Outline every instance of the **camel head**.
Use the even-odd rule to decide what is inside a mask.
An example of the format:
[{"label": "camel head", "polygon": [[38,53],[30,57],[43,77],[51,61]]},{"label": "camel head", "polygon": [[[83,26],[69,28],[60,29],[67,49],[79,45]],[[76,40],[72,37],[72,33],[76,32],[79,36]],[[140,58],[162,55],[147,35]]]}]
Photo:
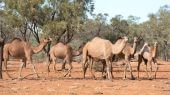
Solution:
[{"label": "camel head", "polygon": [[128,37],[126,36],[122,37],[122,38],[126,43],[128,41]]},{"label": "camel head", "polygon": [[46,45],[52,41],[52,39],[50,38],[44,38],[40,43],[38,46],[34,47],[32,47],[33,51],[34,54],[39,52],[43,50]]},{"label": "camel head", "polygon": [[76,50],[72,50],[72,55],[74,56],[78,56],[82,53],[80,51]]},{"label": "camel head", "polygon": [[155,42],[154,45],[154,47],[157,47],[158,46],[158,42]]},{"label": "camel head", "polygon": [[134,37],[134,43],[136,43],[140,44],[140,43],[143,39],[141,36],[139,37]]},{"label": "camel head", "polygon": [[137,43],[138,41],[138,37],[134,37],[134,43]]},{"label": "camel head", "polygon": [[42,41],[42,43],[48,43],[52,41],[52,38],[48,37],[50,38],[44,38]]},{"label": "camel head", "polygon": [[143,46],[144,47],[149,46],[149,45],[146,41]]}]

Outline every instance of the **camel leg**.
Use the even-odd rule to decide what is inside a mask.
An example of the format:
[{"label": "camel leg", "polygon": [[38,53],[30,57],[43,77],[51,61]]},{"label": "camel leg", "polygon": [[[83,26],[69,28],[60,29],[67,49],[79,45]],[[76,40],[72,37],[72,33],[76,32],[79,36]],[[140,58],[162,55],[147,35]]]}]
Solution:
[{"label": "camel leg", "polygon": [[85,79],[85,75],[89,64],[87,61],[84,65],[83,72],[83,76]]},{"label": "camel leg", "polygon": [[83,78],[85,78],[85,75],[89,64],[88,63],[86,58],[83,58],[82,66],[83,72]]},{"label": "camel leg", "polygon": [[66,60],[65,58],[63,61],[63,62],[61,70],[65,70]]},{"label": "camel leg", "polygon": [[131,78],[133,81],[135,79],[132,72],[132,68],[130,62],[131,61],[127,61],[128,66],[130,70]]},{"label": "camel leg", "polygon": [[90,59],[90,68],[91,74],[93,78],[94,80],[95,78],[95,76],[93,70],[93,63],[94,63],[93,59]]},{"label": "camel leg", "polygon": [[110,81],[112,81],[112,77],[111,73],[112,69],[111,71],[112,67],[111,63],[109,59],[106,59],[107,69],[107,74]]},{"label": "camel leg", "polygon": [[31,63],[32,65],[33,71],[36,75],[38,79],[39,77],[37,71],[35,67],[35,64],[31,61],[33,60],[28,59],[27,62],[27,63]]},{"label": "camel leg", "polygon": [[124,75],[123,79],[127,79],[126,78],[127,66],[129,64],[125,63],[124,71]]},{"label": "camel leg", "polygon": [[53,68],[55,73],[57,72],[56,65],[56,59],[53,59],[52,62],[52,64],[54,64]]},{"label": "camel leg", "polygon": [[150,61],[148,61],[149,69],[149,79],[152,79],[152,62]]},{"label": "camel leg", "polygon": [[137,79],[138,78],[139,80],[139,77],[140,65],[142,63],[138,63],[137,69],[138,75]]},{"label": "camel leg", "polygon": [[[107,78],[105,70],[106,64],[105,62],[101,62],[103,63],[102,76],[105,80],[106,76]],[[104,74],[105,74],[105,75],[104,76]]]},{"label": "camel leg", "polygon": [[138,80],[139,78],[140,67],[142,60],[139,56],[138,63],[137,69],[138,75]]},{"label": "camel leg", "polygon": [[51,61],[48,63],[47,64],[47,76],[49,76],[50,69]]},{"label": "camel leg", "polygon": [[11,78],[11,77],[8,72],[7,67],[7,59],[4,59],[4,63],[5,71],[8,77]]},{"label": "camel leg", "polygon": [[[67,62],[68,62],[70,67],[66,74],[64,76],[65,78],[68,74],[69,77],[71,77],[71,71],[73,67],[69,58],[66,58]],[[66,62],[65,61],[65,63],[66,63]]]},{"label": "camel leg", "polygon": [[47,76],[49,76],[50,68],[49,68],[51,63],[51,61],[48,65],[47,63]]},{"label": "camel leg", "polygon": [[148,78],[149,78],[148,69],[147,70],[148,65],[146,63],[145,66],[145,70],[147,77]]},{"label": "camel leg", "polygon": [[147,60],[144,60],[145,67],[145,71],[147,76],[148,79],[149,77],[148,71],[147,66],[148,68]]},{"label": "camel leg", "polygon": [[113,69],[112,66],[112,62],[110,62],[111,67],[111,77],[114,78],[113,74],[113,70],[112,69]]},{"label": "camel leg", "polygon": [[18,79],[22,79],[21,73],[25,63],[23,62],[22,61],[21,66],[19,72],[19,74]]},{"label": "camel leg", "polygon": [[156,80],[156,76],[158,69],[158,65],[156,59],[153,59],[153,61],[155,65],[155,70],[154,77]]},{"label": "camel leg", "polygon": [[70,66],[70,69],[68,70],[69,72],[69,77],[71,77],[71,71],[73,67],[71,62],[68,62]]},{"label": "camel leg", "polygon": [[26,68],[26,58],[23,58],[23,63],[24,63],[23,67]]}]

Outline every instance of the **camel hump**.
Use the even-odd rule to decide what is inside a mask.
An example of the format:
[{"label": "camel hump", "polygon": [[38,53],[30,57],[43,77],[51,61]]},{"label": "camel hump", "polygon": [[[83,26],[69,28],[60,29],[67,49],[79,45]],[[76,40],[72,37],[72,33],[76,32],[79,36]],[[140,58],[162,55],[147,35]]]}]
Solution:
[{"label": "camel hump", "polygon": [[102,39],[100,37],[96,37],[93,39]]},{"label": "camel hump", "polygon": [[16,37],[12,39],[11,42],[16,41],[23,41],[19,38]]},{"label": "camel hump", "polygon": [[58,46],[65,46],[65,44],[61,42],[57,43]]},{"label": "camel hump", "polygon": [[91,42],[95,42],[95,41],[99,42],[100,41],[106,41],[106,39],[103,39],[99,37],[96,37],[92,39]]}]

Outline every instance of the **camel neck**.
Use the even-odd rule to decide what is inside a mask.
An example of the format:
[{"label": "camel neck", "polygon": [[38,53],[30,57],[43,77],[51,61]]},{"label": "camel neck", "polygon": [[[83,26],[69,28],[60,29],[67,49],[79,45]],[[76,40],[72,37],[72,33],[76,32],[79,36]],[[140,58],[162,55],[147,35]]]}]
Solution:
[{"label": "camel neck", "polygon": [[38,53],[43,50],[43,49],[46,45],[48,43],[41,42],[43,43],[40,43],[37,47],[33,47],[33,53]]},{"label": "camel neck", "polygon": [[152,57],[156,57],[157,51],[157,46],[154,46],[152,52]]},{"label": "camel neck", "polygon": [[135,42],[134,41],[132,50],[131,55],[134,55],[136,52],[137,47],[137,43]]},{"label": "camel neck", "polygon": [[[141,56],[144,52],[145,48],[147,45],[144,44],[139,53]],[[148,48],[149,48],[150,47],[148,47]]]},{"label": "camel neck", "polygon": [[119,43],[116,42],[116,43],[112,45],[112,52],[113,54],[117,54],[121,53],[126,45],[126,42],[123,40]]}]

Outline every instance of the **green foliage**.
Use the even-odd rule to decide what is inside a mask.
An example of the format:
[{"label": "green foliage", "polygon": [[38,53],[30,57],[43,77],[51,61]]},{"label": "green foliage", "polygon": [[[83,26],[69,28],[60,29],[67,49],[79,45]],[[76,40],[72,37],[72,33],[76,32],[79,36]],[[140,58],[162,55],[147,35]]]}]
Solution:
[{"label": "green foliage", "polygon": [[[141,37],[143,38],[143,42],[146,41],[150,43],[157,41],[159,42],[159,48],[160,54],[163,49],[164,40],[170,41],[170,6],[166,5],[161,7],[160,8],[157,13],[148,14],[149,20],[139,24],[139,17],[134,16],[130,15],[128,19],[124,19],[122,15],[117,15],[108,21],[108,13],[103,14],[99,13],[100,14],[94,14],[93,13],[94,7],[94,0],[0,0],[0,11],[1,15],[0,19],[1,23],[1,32],[6,35],[7,38],[11,39],[15,36],[20,37],[22,36],[26,41],[34,37],[39,44],[40,40],[40,37],[45,37],[43,36],[49,37],[49,36],[53,38],[54,44],[60,41],[66,43],[71,43],[73,47],[77,48],[77,47],[86,42],[90,40],[96,36],[110,40],[114,43],[118,37],[125,36],[125,35],[129,37],[129,42],[132,42],[134,36]],[[87,13],[93,15],[93,19],[88,19]]]},{"label": "green foliage", "polygon": [[52,21],[48,23],[43,27],[43,31],[45,31],[44,34],[44,35],[49,36],[49,34],[51,38],[52,37],[54,41],[58,41],[65,31],[66,29],[66,22],[62,21],[60,22],[54,21]]}]

